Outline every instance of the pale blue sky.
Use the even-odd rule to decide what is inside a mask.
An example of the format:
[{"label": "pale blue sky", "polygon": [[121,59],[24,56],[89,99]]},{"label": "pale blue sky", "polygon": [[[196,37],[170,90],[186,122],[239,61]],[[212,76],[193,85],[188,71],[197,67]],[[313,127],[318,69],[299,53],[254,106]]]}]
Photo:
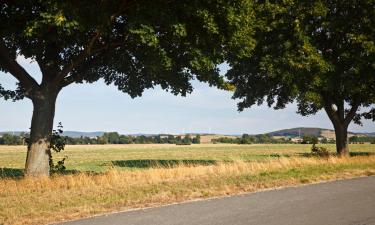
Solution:
[{"label": "pale blue sky", "polygon": [[[106,86],[103,81],[92,84],[74,84],[62,90],[57,101],[55,120],[55,124],[61,120],[65,130],[90,131],[117,131],[122,134],[137,133],[164,133],[207,132],[224,134],[261,133],[285,128],[300,127],[314,127],[333,128],[324,111],[309,117],[303,117],[295,113],[296,107],[292,104],[285,109],[276,111],[265,106],[256,106],[241,113],[237,112],[236,101],[231,99],[231,93],[213,88],[201,83],[193,82],[195,90],[188,97],[175,96],[158,88],[145,91],[143,97],[132,99],[126,94],[119,92],[115,86]],[[32,107],[31,102],[27,99],[16,102],[0,100],[0,131],[26,131],[30,126]],[[36,64],[24,59],[17,60],[38,80],[40,76],[39,68]],[[368,121],[364,121],[364,126],[351,125],[349,130],[363,132],[375,132],[375,123]],[[15,81],[11,76],[0,72],[0,83],[6,87],[13,87]]]}]

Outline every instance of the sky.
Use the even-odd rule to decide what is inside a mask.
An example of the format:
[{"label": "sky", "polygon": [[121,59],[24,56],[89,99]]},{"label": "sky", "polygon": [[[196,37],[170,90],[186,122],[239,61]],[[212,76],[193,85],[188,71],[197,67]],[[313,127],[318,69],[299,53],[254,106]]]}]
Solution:
[{"label": "sky", "polygon": [[[186,97],[176,96],[166,92],[158,87],[145,91],[142,97],[132,99],[128,95],[117,90],[116,86],[106,86],[102,80],[92,84],[73,84],[63,89],[60,93],[57,100],[55,119],[55,128],[58,122],[62,122],[65,131],[116,131],[122,134],[132,134],[141,133],[148,134],[163,133],[178,134],[183,133],[254,134],[268,132],[281,129],[297,127],[309,127],[334,128],[323,110],[315,115],[306,117],[296,114],[296,104],[289,104],[284,110],[274,110],[264,105],[260,106],[254,106],[239,113],[236,106],[237,101],[232,99],[229,92],[210,87],[206,84],[193,81],[194,92]],[[28,131],[30,126],[32,113],[32,102],[27,99],[15,102],[0,99],[0,131]],[[16,60],[40,83],[41,75],[38,65],[26,59],[20,57]],[[348,130],[358,132],[375,132],[375,123],[368,120],[361,126],[351,124]],[[0,72],[0,83],[3,87],[14,88],[16,80],[10,75]],[[222,70],[226,69],[224,64]]]}]

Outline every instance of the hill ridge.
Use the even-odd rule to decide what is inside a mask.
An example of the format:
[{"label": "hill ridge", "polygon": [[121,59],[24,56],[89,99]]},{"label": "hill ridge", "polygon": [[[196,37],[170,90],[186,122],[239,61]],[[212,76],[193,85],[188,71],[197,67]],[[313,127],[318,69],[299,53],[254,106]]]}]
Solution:
[{"label": "hill ridge", "polygon": [[[270,132],[266,133],[272,136],[283,136],[296,137],[301,136],[301,137],[306,135],[320,137],[333,138],[335,134],[333,129],[326,128],[312,127],[295,127],[293,128],[283,129]],[[348,136],[352,136],[356,135],[361,136],[375,136],[375,132],[364,133],[348,131]]]},{"label": "hill ridge", "polygon": [[[292,128],[282,129],[278,130],[269,132],[262,133],[267,134],[273,136],[284,136],[295,137],[307,135],[314,136],[332,137],[334,134],[334,130],[328,128],[312,127],[296,127]],[[85,131],[76,131],[64,131],[63,135],[71,137],[92,137],[101,136],[105,133],[110,131],[91,131],[93,132]],[[362,136],[375,136],[375,132],[354,132],[348,131],[349,136],[357,135]],[[192,134],[209,135],[239,136],[242,134],[221,134],[217,133],[209,134],[202,132],[203,133],[192,132],[194,133],[189,132],[191,133],[179,134],[178,135]],[[10,134],[19,135],[22,133],[28,133],[25,131],[0,131],[0,135],[6,134]],[[135,133],[133,134],[126,134],[124,135],[138,136],[142,135],[147,136],[154,136],[159,134]]]}]

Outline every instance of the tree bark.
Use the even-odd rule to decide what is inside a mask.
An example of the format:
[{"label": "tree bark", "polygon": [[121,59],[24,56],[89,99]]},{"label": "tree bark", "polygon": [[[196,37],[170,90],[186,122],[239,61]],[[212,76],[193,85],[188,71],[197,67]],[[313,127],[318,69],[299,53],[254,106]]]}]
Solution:
[{"label": "tree bark", "polygon": [[349,156],[348,136],[347,133],[348,127],[350,123],[353,119],[359,107],[359,104],[353,104],[352,107],[346,115],[345,116],[344,101],[343,101],[339,103],[341,104],[336,104],[336,108],[335,110],[332,103],[328,104],[325,104],[324,108],[334,127],[336,139],[336,151],[338,156]]},{"label": "tree bark", "polygon": [[27,157],[26,161],[25,172],[27,176],[49,176],[50,170],[49,160],[51,152],[49,147],[50,145],[50,138],[52,131],[53,127],[53,123],[55,111],[55,105],[58,91],[50,88],[44,88],[32,98],[33,105],[34,107],[31,125],[30,136],[28,146]]},{"label": "tree bark", "polygon": [[334,127],[335,131],[336,141],[336,151],[338,156],[345,156],[343,157],[349,156],[349,152],[348,139],[347,132],[348,126],[345,125],[347,124],[341,123],[337,123],[333,122]]}]

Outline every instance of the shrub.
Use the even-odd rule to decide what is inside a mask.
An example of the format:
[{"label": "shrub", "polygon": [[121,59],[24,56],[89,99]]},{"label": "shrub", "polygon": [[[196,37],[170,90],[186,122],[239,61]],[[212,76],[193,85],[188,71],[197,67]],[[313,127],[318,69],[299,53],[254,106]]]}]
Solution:
[{"label": "shrub", "polygon": [[327,148],[322,147],[318,147],[314,144],[313,143],[311,150],[312,154],[320,157],[329,157],[330,154]]},{"label": "shrub", "polygon": [[50,144],[49,149],[50,147],[49,157],[50,171],[53,173],[59,172],[63,172],[67,169],[66,168],[64,164],[67,157],[65,157],[60,161],[59,161],[55,164],[52,157],[52,151],[58,153],[64,150],[65,148],[66,143],[66,139],[62,136],[61,136],[63,132],[63,127],[61,123],[62,122],[60,122],[57,130],[53,130],[53,131],[50,137]]}]

